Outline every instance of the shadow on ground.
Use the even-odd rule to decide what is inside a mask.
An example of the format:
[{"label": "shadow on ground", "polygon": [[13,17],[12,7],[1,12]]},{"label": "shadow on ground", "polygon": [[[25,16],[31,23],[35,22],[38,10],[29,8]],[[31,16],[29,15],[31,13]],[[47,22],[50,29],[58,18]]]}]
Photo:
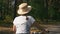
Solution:
[{"label": "shadow on ground", "polygon": [[0,27],[0,34],[14,34],[12,30],[12,28],[6,27]]},{"label": "shadow on ground", "polygon": [[0,34],[15,34],[13,32],[5,31],[0,31]]}]

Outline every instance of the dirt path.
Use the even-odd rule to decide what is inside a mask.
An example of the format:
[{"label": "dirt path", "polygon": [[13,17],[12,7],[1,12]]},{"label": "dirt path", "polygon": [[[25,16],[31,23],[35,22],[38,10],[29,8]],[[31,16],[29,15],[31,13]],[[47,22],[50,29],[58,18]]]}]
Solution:
[{"label": "dirt path", "polygon": [[0,27],[0,34],[13,34],[12,29],[13,28],[4,27]]},{"label": "dirt path", "polygon": [[60,34],[60,25],[45,25],[44,24],[45,28],[46,26],[49,31],[49,33],[47,34]]}]

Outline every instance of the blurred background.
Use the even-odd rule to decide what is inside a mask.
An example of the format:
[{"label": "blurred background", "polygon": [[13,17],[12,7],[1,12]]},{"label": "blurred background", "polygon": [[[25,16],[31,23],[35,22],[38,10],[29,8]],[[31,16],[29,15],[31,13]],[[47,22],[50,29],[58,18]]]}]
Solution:
[{"label": "blurred background", "polygon": [[[0,31],[4,31],[2,32],[7,31],[7,32],[9,31],[7,30],[12,31],[12,27],[14,18],[19,15],[16,13],[18,12],[16,12],[18,8],[18,5],[24,2],[27,2],[29,6],[30,4],[32,7],[32,9],[30,13],[28,14],[31,15],[36,19],[36,21],[34,25],[33,23],[33,26],[32,24],[31,31],[39,31],[45,28],[47,25],[60,25],[60,0],[0,0]],[[0,32],[1,34],[5,34],[1,32]],[[39,26],[35,26],[36,23],[36,25],[37,25]],[[45,24],[46,26],[44,26]],[[42,24],[43,24],[43,25],[42,26]],[[6,32],[6,34],[7,34],[7,33]],[[10,34],[11,34],[11,33],[10,32]]]}]

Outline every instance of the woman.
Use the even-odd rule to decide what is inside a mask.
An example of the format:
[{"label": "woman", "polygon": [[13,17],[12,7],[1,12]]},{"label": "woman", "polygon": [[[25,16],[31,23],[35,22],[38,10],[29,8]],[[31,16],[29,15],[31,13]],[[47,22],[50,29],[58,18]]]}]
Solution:
[{"label": "woman", "polygon": [[16,17],[13,22],[13,31],[17,34],[30,34],[30,26],[34,23],[35,19],[31,16],[26,15],[30,12],[31,8],[31,6],[27,6],[29,5],[27,3],[23,3],[19,5],[19,8],[17,12],[20,16]]}]

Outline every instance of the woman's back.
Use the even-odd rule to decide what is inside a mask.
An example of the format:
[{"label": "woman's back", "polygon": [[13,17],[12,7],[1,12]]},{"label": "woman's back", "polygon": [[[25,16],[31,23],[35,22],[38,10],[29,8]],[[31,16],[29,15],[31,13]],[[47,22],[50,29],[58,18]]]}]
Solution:
[{"label": "woman's back", "polygon": [[28,18],[28,20],[26,20],[26,16],[19,16],[15,18],[13,22],[14,24],[15,26],[16,24],[16,33],[29,33],[30,27],[34,22],[36,20],[31,16],[27,16]]}]

